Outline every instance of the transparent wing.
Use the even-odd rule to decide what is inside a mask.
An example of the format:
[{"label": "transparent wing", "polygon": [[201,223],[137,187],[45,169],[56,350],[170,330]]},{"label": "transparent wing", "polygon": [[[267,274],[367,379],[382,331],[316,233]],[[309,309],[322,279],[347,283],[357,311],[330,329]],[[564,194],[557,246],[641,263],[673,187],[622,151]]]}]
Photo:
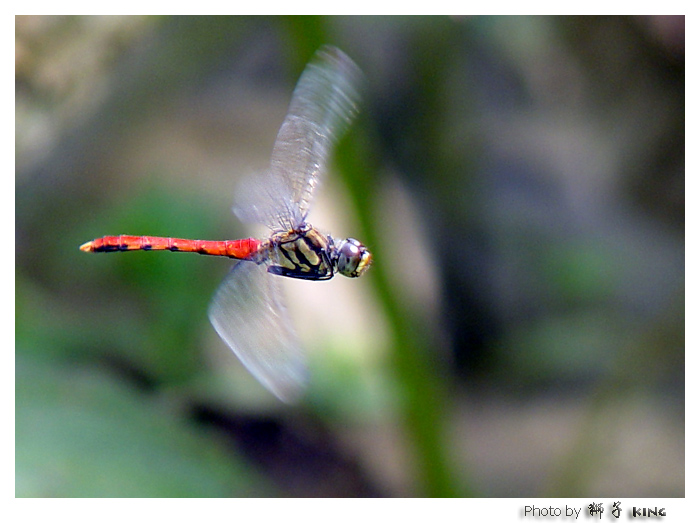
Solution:
[{"label": "transparent wing", "polygon": [[343,134],[358,111],[361,72],[351,59],[335,47],[324,46],[314,56],[305,69],[294,91],[288,113],[282,125],[273,148],[269,170],[263,175],[247,181],[239,191],[234,211],[241,221],[261,223],[274,230],[292,230],[305,221],[314,191],[325,171],[332,147]]},{"label": "transparent wing", "polygon": [[209,308],[209,318],[217,332],[251,373],[267,388],[284,402],[292,403],[300,397],[308,381],[305,357],[284,306],[278,278],[266,272],[266,265],[243,261],[235,265],[216,291]]}]

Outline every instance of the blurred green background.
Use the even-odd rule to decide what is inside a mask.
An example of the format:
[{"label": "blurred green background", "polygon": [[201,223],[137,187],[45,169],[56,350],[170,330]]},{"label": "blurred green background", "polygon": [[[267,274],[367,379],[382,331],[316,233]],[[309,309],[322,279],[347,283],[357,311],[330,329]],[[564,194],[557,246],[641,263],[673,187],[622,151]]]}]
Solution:
[{"label": "blurred green background", "polygon": [[[16,497],[31,496],[481,496],[662,497],[685,496],[684,413],[684,17],[16,17]],[[314,51],[324,42],[339,46],[358,63],[367,78],[361,116],[337,149],[332,171],[319,192],[310,221],[337,237],[359,237],[375,254],[374,267],[360,281],[288,282],[288,304],[310,358],[312,385],[304,403],[293,408],[280,403],[248,375],[210,326],[205,313],[209,299],[230,266],[229,260],[167,253],[88,255],[77,250],[81,243],[108,234],[141,234],[229,240],[251,234],[229,211],[238,179],[264,168],[298,76]]]}]

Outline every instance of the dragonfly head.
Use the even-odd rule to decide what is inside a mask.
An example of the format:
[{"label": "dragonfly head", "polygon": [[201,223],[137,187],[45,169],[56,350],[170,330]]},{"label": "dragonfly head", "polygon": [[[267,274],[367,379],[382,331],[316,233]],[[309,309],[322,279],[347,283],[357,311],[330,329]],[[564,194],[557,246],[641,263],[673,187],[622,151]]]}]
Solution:
[{"label": "dragonfly head", "polygon": [[339,274],[349,277],[359,277],[368,269],[371,263],[372,256],[369,250],[357,240],[350,238],[336,242],[336,263]]}]

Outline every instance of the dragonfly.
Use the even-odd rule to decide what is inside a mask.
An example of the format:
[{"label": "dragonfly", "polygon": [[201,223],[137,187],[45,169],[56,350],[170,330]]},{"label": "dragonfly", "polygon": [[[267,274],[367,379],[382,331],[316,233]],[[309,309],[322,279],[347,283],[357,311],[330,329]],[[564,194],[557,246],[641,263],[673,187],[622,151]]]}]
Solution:
[{"label": "dragonfly", "polygon": [[294,403],[303,395],[309,380],[305,354],[285,306],[279,276],[315,281],[330,280],[336,273],[352,278],[362,276],[372,264],[372,254],[361,242],[352,238],[339,240],[321,232],[307,221],[313,195],[326,172],[333,147],[347,130],[358,111],[362,73],[348,56],[335,47],[323,46],[315,54],[305,68],[294,90],[288,111],[273,146],[269,168],[261,174],[245,181],[237,191],[233,211],[241,221],[266,225],[270,232],[269,237],[217,241],[130,235],[106,236],[90,241],[79,247],[84,252],[150,251],[165,250],[226,257],[238,260],[215,292],[208,310],[209,319],[219,335],[258,381],[283,402]]}]

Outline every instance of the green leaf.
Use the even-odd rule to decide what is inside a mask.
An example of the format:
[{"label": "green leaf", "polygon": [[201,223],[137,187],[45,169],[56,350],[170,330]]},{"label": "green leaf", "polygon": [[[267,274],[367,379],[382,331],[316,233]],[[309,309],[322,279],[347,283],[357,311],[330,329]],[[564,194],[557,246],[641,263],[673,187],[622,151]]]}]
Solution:
[{"label": "green leaf", "polygon": [[70,367],[22,356],[16,360],[16,497],[188,497],[259,496],[274,495],[272,489],[243,461],[226,449],[211,435],[188,423],[163,396],[140,394],[95,367]]}]

